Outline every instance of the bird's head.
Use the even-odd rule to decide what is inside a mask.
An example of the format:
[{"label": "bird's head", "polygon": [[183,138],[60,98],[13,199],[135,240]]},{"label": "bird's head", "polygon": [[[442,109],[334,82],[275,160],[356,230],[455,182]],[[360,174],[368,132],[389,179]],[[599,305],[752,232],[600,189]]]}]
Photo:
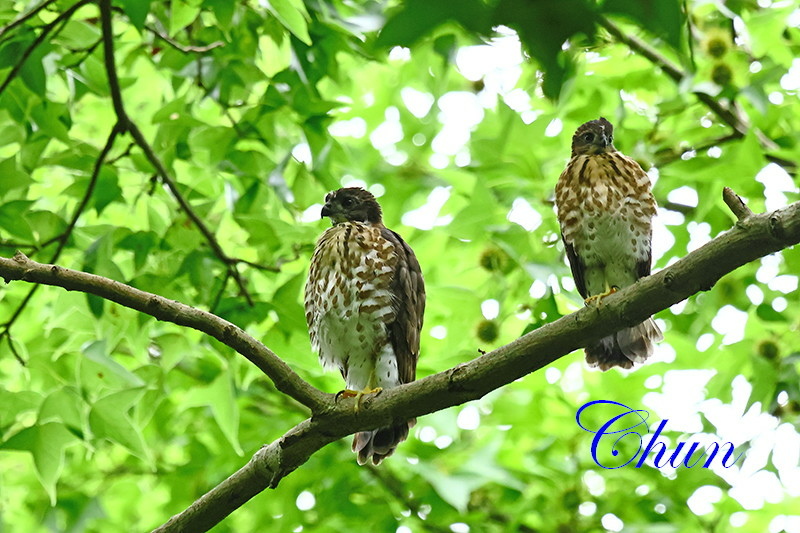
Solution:
[{"label": "bird's head", "polygon": [[349,187],[330,192],[325,196],[325,203],[321,212],[321,217],[329,217],[334,224],[350,221],[356,221],[368,223],[382,223],[382,215],[380,206],[373,195],[366,190],[358,187]]},{"label": "bird's head", "polygon": [[613,145],[613,125],[603,117],[585,123],[578,128],[573,136],[572,143],[572,156],[583,155],[592,155],[616,151]]}]

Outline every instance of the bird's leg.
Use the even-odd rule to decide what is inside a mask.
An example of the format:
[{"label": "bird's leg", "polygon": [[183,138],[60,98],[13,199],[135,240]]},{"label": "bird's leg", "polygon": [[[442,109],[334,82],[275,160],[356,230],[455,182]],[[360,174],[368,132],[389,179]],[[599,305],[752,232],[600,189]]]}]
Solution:
[{"label": "bird's leg", "polygon": [[359,411],[363,396],[367,394],[377,394],[381,392],[383,388],[377,387],[372,387],[367,386],[363,390],[359,391],[348,389],[343,390],[337,393],[334,400],[338,400],[340,397],[349,398],[356,398],[355,407],[355,411],[358,412]]},{"label": "bird's leg", "polygon": [[618,291],[620,289],[615,286],[610,286],[606,285],[606,291],[599,294],[593,295],[585,299],[585,305],[589,305],[596,304],[598,307],[600,304],[602,299]]}]

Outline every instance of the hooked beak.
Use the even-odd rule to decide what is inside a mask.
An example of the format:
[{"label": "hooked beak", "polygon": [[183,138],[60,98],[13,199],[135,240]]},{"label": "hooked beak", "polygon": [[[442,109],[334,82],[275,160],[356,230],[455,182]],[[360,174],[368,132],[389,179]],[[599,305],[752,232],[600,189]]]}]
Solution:
[{"label": "hooked beak", "polygon": [[321,214],[321,218],[328,217],[332,216],[332,210],[329,204],[327,203],[322,207]]}]

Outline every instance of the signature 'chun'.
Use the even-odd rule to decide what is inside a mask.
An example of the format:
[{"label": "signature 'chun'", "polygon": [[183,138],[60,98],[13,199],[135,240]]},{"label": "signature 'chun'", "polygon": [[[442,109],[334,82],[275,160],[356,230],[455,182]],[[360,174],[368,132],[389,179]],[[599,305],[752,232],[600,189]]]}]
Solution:
[{"label": "signature 'chun'", "polygon": [[[649,415],[647,411],[633,409],[621,403],[604,400],[586,402],[576,413],[576,423],[584,430],[594,434],[591,445],[592,458],[598,466],[608,469],[614,469],[629,465],[638,457],[635,467],[641,468],[651,453],[655,453],[654,464],[657,468],[671,467],[677,468],[682,465],[688,468],[695,467],[707,453],[709,455],[701,467],[709,468],[719,451],[727,446],[728,450],[721,459],[722,466],[728,468],[737,463],[744,452],[740,453],[729,463],[735,451],[733,444],[729,442],[723,443],[713,442],[699,453],[693,460],[692,456],[698,451],[699,443],[693,442],[684,453],[685,442],[678,442],[677,446],[667,458],[668,453],[665,443],[656,441],[669,420],[662,420],[643,451],[643,437],[650,432],[647,422]],[[598,447],[611,446],[611,456],[617,457],[621,453],[616,446],[624,439],[638,442],[638,449],[622,464],[611,466],[602,464],[598,458]],[[591,406],[596,410],[604,410],[601,420],[607,420],[597,429],[587,428],[581,420],[581,415]],[[609,410],[613,410],[614,415],[609,418]],[[597,419],[597,412],[591,417]]]}]

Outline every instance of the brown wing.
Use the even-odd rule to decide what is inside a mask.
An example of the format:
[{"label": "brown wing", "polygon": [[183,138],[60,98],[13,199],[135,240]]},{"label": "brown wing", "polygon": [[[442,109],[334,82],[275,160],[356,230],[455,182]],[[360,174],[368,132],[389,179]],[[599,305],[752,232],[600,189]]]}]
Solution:
[{"label": "brown wing", "polygon": [[585,282],[585,267],[582,261],[575,251],[574,246],[566,241],[562,236],[568,260],[576,286],[581,296],[585,299],[590,296],[587,292]]},{"label": "brown wing", "polygon": [[646,259],[641,261],[637,261],[636,268],[638,279],[640,279],[646,276],[649,276],[651,272],[652,254],[652,229],[649,236],[648,236],[646,252]]},{"label": "brown wing", "polygon": [[417,361],[419,356],[420,338],[426,297],[423,278],[420,266],[412,249],[398,234],[386,228],[382,228],[382,236],[394,244],[398,259],[396,269],[390,286],[393,294],[394,321],[388,324],[389,339],[396,355],[400,381],[405,384],[415,379]]}]

